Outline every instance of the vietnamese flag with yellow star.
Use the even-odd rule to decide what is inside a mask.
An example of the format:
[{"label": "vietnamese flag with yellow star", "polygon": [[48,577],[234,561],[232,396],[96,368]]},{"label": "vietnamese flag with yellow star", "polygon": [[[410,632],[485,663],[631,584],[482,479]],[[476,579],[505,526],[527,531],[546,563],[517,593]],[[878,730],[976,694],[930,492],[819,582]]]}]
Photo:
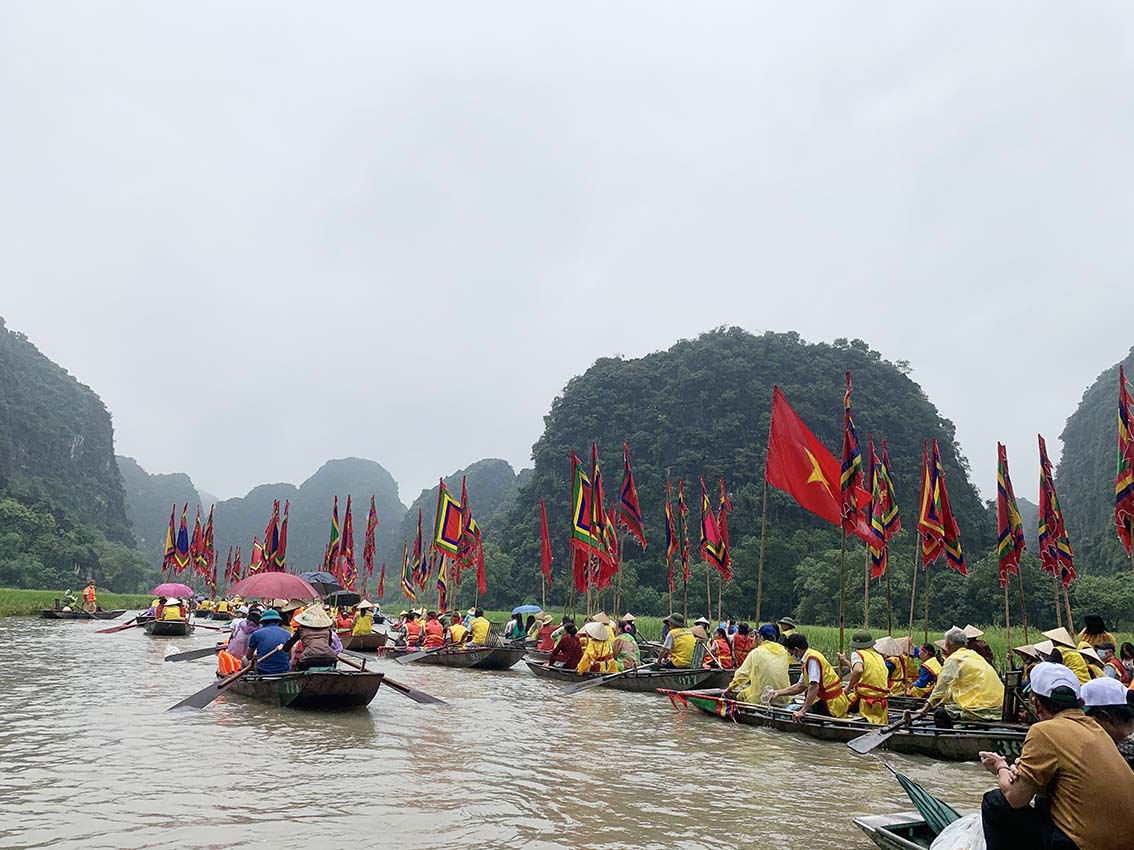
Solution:
[{"label": "vietnamese flag with yellow star", "polygon": [[[768,484],[789,494],[804,508],[834,525],[842,525],[841,463],[807,427],[792,408],[777,385],[773,392],[772,415],[767,452],[765,475]],[[856,493],[859,508],[856,525],[849,532],[866,540],[870,540],[869,515],[870,494],[860,489]]]}]

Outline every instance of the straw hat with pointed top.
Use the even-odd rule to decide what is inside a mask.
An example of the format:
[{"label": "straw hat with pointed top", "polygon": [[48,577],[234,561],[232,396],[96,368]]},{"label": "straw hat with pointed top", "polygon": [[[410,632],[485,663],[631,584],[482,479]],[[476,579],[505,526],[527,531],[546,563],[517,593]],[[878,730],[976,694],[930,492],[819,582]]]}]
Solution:
[{"label": "straw hat with pointed top", "polygon": [[605,625],[610,622],[609,617],[605,613],[600,611],[591,617],[591,621]]},{"label": "straw hat with pointed top", "polygon": [[611,637],[609,628],[604,624],[596,621],[592,621],[584,626],[580,633],[590,638],[600,641],[610,640]]},{"label": "straw hat with pointed top", "polygon": [[372,603],[367,600],[362,600],[357,604],[356,608],[360,610],[366,609],[375,607]]},{"label": "straw hat with pointed top", "polygon": [[706,617],[702,616],[694,620],[695,624],[709,626],[710,622]]},{"label": "straw hat with pointed top", "polygon": [[941,639],[934,641],[934,645],[943,650],[947,649],[944,639]]},{"label": "straw hat with pointed top", "polygon": [[628,612],[621,618],[621,622],[633,622],[637,619],[632,613]]},{"label": "straw hat with pointed top", "polygon": [[1078,652],[1087,659],[1094,662],[1100,667],[1104,664],[1094,647],[1087,646],[1078,649]]},{"label": "straw hat with pointed top", "polygon": [[1049,656],[1055,650],[1055,644],[1050,640],[1046,640],[1032,645],[1037,654],[1044,656]]},{"label": "straw hat with pointed top", "polygon": [[305,610],[295,618],[295,622],[299,625],[311,628],[328,628],[332,626],[333,622],[323,607],[319,605],[315,605]]},{"label": "straw hat with pointed top", "polygon": [[981,637],[984,633],[982,630],[968,623],[964,628],[963,631],[967,639],[973,639]]},{"label": "straw hat with pointed top", "polygon": [[1054,642],[1057,645],[1065,646],[1073,649],[1076,648],[1077,642],[1065,628],[1060,627],[1041,633],[1047,638]]},{"label": "straw hat with pointed top", "polygon": [[704,640],[708,639],[708,634],[704,628],[700,625],[695,625],[691,631],[693,636],[698,639]]},{"label": "straw hat with pointed top", "polygon": [[1023,645],[1014,648],[1013,651],[1021,655],[1033,658],[1038,658],[1038,654],[1035,645]]},{"label": "straw hat with pointed top", "polygon": [[548,625],[554,622],[554,617],[546,612],[541,614],[537,615],[538,622],[542,625]]}]

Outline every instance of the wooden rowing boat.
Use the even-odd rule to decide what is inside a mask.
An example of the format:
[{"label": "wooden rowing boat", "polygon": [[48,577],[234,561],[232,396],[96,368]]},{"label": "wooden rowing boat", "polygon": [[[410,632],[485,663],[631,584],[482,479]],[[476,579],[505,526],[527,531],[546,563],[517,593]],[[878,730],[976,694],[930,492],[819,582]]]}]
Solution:
[{"label": "wooden rowing boat", "polygon": [[275,675],[247,674],[224,689],[272,706],[309,709],[340,710],[366,706],[373,700],[384,678],[384,673],[371,671],[309,670]]},{"label": "wooden rowing boat", "polygon": [[212,611],[210,619],[222,622],[232,620],[232,614],[229,612]]},{"label": "wooden rowing boat", "polygon": [[[1018,724],[996,723],[958,723],[951,730],[930,725],[916,725],[897,731],[880,746],[891,751],[949,761],[977,761],[981,750],[999,752],[1011,758],[1020,755],[1027,728]],[[674,704],[691,705],[707,714],[745,724],[810,736],[821,740],[844,743],[879,728],[860,719],[839,719],[813,714],[807,714],[801,722],[794,721],[791,709],[740,702],[701,692],[662,691],[669,695]]]},{"label": "wooden rowing boat", "polygon": [[913,812],[903,812],[894,814],[854,817],[854,822],[881,850],[925,850],[929,848],[936,835],[919,813]]},{"label": "wooden rowing boat", "polygon": [[152,620],[145,623],[143,628],[147,634],[157,637],[172,636],[187,636],[192,633],[195,627],[189,622],[182,620]]},{"label": "wooden rowing boat", "polygon": [[[496,647],[477,647],[457,649],[443,649],[432,652],[414,663],[453,667],[486,670],[507,670],[514,666],[527,652],[521,647],[500,646]],[[395,658],[421,651],[421,649],[385,646],[381,649],[384,657]]]},{"label": "wooden rowing boat", "polygon": [[57,609],[43,609],[40,614],[40,618],[47,619],[70,620],[86,620],[90,619],[105,620],[113,620],[125,613],[125,609],[110,611],[105,611],[99,610],[94,612],[76,611],[64,611]]},{"label": "wooden rowing boat", "polygon": [[[618,690],[643,693],[647,692],[651,693],[668,690],[686,690],[695,688],[706,687],[703,683],[716,677],[722,671],[701,668],[655,670],[649,669],[630,672],[609,681],[600,686]],[[529,658],[524,661],[533,674],[540,678],[569,683],[579,683],[597,677],[601,674],[590,674],[580,675],[570,668],[548,667],[542,662],[534,661]]]},{"label": "wooden rowing boat", "polygon": [[209,609],[204,609],[196,608],[192,613],[193,616],[202,619],[208,619],[213,612]]},{"label": "wooden rowing boat", "polygon": [[387,634],[374,632],[369,634],[357,635],[352,635],[349,630],[342,630],[338,632],[345,650],[368,652],[374,652],[387,644]]}]

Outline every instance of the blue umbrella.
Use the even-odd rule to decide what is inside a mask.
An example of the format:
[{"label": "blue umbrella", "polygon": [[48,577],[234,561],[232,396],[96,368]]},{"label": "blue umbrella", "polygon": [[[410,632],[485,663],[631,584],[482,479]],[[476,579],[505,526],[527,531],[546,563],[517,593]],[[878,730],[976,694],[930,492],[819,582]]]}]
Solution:
[{"label": "blue umbrella", "polygon": [[531,614],[540,612],[542,610],[541,606],[528,604],[529,605],[520,605],[513,609],[512,614]]},{"label": "blue umbrella", "polygon": [[312,571],[300,574],[300,577],[306,581],[322,595],[326,595],[343,589],[338,580],[330,573],[323,571]]}]

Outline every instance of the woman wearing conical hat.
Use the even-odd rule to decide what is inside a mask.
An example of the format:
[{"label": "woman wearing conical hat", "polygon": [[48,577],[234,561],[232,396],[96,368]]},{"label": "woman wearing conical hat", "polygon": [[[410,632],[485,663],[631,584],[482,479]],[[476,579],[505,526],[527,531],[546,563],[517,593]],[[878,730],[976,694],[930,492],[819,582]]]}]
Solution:
[{"label": "woman wearing conical hat", "polygon": [[581,675],[592,672],[599,673],[611,673],[618,672],[613,649],[612,637],[609,628],[604,624],[592,621],[579,632],[588,638],[582,657],[577,666],[576,671]]},{"label": "woman wearing conical hat", "polygon": [[333,621],[322,605],[315,604],[307,608],[293,620],[296,630],[292,637],[285,645],[285,649],[291,652],[293,670],[301,671],[316,667],[336,667],[338,653],[342,651],[342,643],[332,627]]}]

